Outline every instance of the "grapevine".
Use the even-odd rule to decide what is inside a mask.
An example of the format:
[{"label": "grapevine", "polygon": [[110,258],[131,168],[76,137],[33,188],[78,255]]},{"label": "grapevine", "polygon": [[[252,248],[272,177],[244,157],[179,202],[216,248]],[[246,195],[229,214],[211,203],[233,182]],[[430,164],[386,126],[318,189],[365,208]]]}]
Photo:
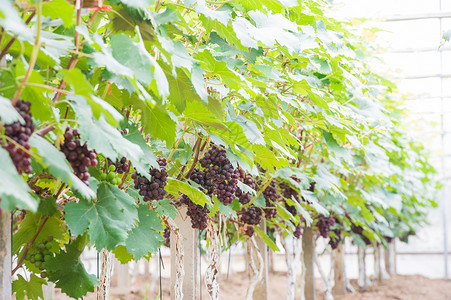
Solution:
[{"label": "grapevine", "polygon": [[139,190],[139,194],[143,197],[144,201],[159,200],[165,199],[166,192],[164,188],[166,186],[168,174],[166,168],[166,159],[161,157],[158,158],[159,169],[155,168],[151,168],[149,172],[151,178],[150,180],[136,172],[132,173],[131,177],[134,181],[134,187]]}]

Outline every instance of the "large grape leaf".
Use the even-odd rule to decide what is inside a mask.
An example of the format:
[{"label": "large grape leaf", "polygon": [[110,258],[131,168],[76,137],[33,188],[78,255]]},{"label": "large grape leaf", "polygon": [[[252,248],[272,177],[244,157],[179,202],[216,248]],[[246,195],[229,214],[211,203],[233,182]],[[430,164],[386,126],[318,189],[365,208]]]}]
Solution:
[{"label": "large grape leaf", "polygon": [[42,14],[45,16],[50,17],[54,19],[61,18],[63,21],[66,27],[70,28],[74,23],[75,18],[73,18],[75,11],[72,5],[70,5],[67,1],[63,0],[53,0],[48,2],[44,2],[42,6]]},{"label": "large grape leaf", "polygon": [[12,123],[16,121],[20,121],[21,123],[25,122],[15,108],[11,105],[11,101],[8,99],[1,96],[0,97],[0,122],[5,123],[3,124],[8,124]]},{"label": "large grape leaf", "polygon": [[0,171],[0,206],[6,210],[11,210],[15,208],[23,209],[27,209],[32,211],[36,211],[38,204],[38,198],[33,197],[31,194],[31,190],[18,173],[7,151],[0,147],[0,160],[1,164]]},{"label": "large grape leaf", "polygon": [[35,134],[33,134],[30,138],[29,142],[33,149],[41,156],[42,160],[40,162],[43,167],[47,167],[50,174],[51,174],[57,178],[59,178],[69,186],[79,193],[83,197],[88,199],[92,199],[95,197],[95,193],[74,174],[72,169],[66,159],[64,154],[43,138]]},{"label": "large grape leaf", "polygon": [[[13,239],[13,247],[12,251],[16,254],[21,248],[32,240],[38,229],[43,223],[46,217],[40,214],[28,212],[25,217],[20,224],[19,230],[14,234]],[[35,241],[38,243],[46,240],[48,236],[53,236],[54,239],[61,240],[65,240],[65,235],[67,231],[61,219],[61,212],[56,215],[48,218],[45,222]]]},{"label": "large grape leaf", "polygon": [[46,280],[39,277],[32,273],[31,272],[29,281],[25,280],[19,273],[18,278],[12,282],[12,290],[16,295],[16,300],[25,300],[23,299],[33,300],[44,299],[42,286],[46,284]]},{"label": "large grape leaf", "polygon": [[187,195],[195,204],[202,205],[202,206],[206,204],[211,202],[209,198],[202,192],[194,187],[185,182],[180,181],[172,178],[168,178],[168,183],[165,188],[166,191],[177,198],[180,192],[181,193]]},{"label": "large grape leaf", "polygon": [[128,235],[128,231],[132,229],[135,224],[138,214],[134,199],[126,193],[115,186],[107,183],[103,183],[98,187],[97,194],[97,202],[90,202],[82,199],[77,203],[70,203],[65,206],[65,213],[66,222],[73,235],[79,235],[87,230],[91,241],[99,252],[103,248],[113,250],[116,246],[124,243]]},{"label": "large grape leaf", "polygon": [[161,234],[163,230],[160,220],[155,211],[150,209],[149,205],[145,204],[141,204],[138,208],[138,225],[130,231],[127,239],[125,243],[127,250],[127,252],[133,255],[136,261],[143,257],[149,253],[155,253],[164,242],[163,238]]},{"label": "large grape leaf", "polygon": [[80,259],[80,255],[84,249],[84,237],[80,235],[74,242],[66,245],[66,251],[62,251],[45,263],[50,281],[54,282],[56,288],[60,288],[62,292],[73,298],[81,298],[88,292],[94,292],[94,287],[99,282],[95,275],[87,273]]},{"label": "large grape leaf", "polygon": [[134,168],[138,170],[139,173],[144,174],[148,173],[148,162],[152,159],[151,155],[146,157],[142,149],[137,145],[124,138],[118,130],[106,122],[102,115],[98,120],[94,118],[90,107],[84,98],[77,98],[77,101],[72,102],[72,106],[76,113],[80,125],[79,129],[82,140],[88,141],[88,147],[93,149],[114,161],[118,158],[124,156],[131,161]]}]

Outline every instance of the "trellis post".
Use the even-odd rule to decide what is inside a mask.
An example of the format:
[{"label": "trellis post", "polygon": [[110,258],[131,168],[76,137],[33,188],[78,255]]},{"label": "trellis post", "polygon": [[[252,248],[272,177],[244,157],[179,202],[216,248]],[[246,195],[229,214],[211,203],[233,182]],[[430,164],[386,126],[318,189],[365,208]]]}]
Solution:
[{"label": "trellis post", "polygon": [[11,274],[12,270],[11,265],[11,214],[8,212],[3,212],[0,216],[0,259],[1,257],[0,271],[2,275],[2,279],[1,283],[0,288],[2,299],[6,300],[12,298],[12,278]]},{"label": "trellis post", "polygon": [[[257,246],[263,260],[263,275],[262,280],[258,283],[257,284],[254,293],[253,292],[254,299],[265,300],[269,299],[268,298],[268,249],[266,244],[262,239],[258,238],[257,241]],[[266,234],[266,223],[264,220],[259,226],[262,231]]]},{"label": "trellis post", "polygon": [[316,300],[315,286],[314,269],[314,258],[315,244],[312,227],[306,227],[302,239],[303,255],[303,259],[305,267],[305,276],[304,295],[304,299],[309,300]]},{"label": "trellis post", "polygon": [[333,295],[345,295],[346,291],[346,280],[344,260],[344,246],[341,242],[334,251],[335,252],[334,269],[334,285],[332,291]]},{"label": "trellis post", "polygon": [[[197,261],[196,232],[192,227],[190,219],[186,215],[187,207],[182,206],[179,211],[179,216],[178,214],[174,221],[177,226],[182,239],[183,246],[182,247],[184,255],[183,260],[184,269],[183,284],[182,288],[183,292],[183,300],[194,300],[196,297],[196,269]],[[180,299],[176,299],[175,291],[176,279],[176,250],[174,236],[172,233],[171,235],[171,300],[182,300]]]}]

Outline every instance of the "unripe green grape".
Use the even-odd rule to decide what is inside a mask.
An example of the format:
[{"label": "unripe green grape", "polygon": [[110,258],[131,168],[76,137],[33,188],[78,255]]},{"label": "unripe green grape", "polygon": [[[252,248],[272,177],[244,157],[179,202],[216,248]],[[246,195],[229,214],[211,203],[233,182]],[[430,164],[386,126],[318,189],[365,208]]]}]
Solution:
[{"label": "unripe green grape", "polygon": [[39,275],[41,275],[41,278],[47,278],[48,274],[47,276],[47,272],[43,271],[45,272],[43,272]]},{"label": "unripe green grape", "polygon": [[115,165],[110,165],[109,167],[109,171],[112,172],[114,172],[116,169]]},{"label": "unripe green grape", "polygon": [[111,172],[112,173],[108,173],[107,178],[108,182],[112,183],[112,179],[113,181],[116,177],[115,173]]},{"label": "unripe green grape", "polygon": [[107,177],[107,174],[105,173],[101,173],[100,176],[100,180],[102,181],[106,181]]},{"label": "unripe green grape", "polygon": [[42,261],[43,257],[42,258],[42,254],[38,253],[34,256],[34,257],[36,261]]},{"label": "unripe green grape", "polygon": [[45,255],[44,257],[44,261],[47,262],[53,257],[50,255]]},{"label": "unripe green grape", "polygon": [[51,255],[52,253],[50,250],[46,249],[42,252],[44,256],[45,255]]},{"label": "unripe green grape", "polygon": [[38,248],[39,251],[43,251],[45,249],[45,245],[42,243],[40,244],[39,244],[37,248]]},{"label": "unripe green grape", "polygon": [[50,249],[53,247],[53,243],[52,242],[48,242],[45,244],[45,248],[49,250]]},{"label": "unripe green grape", "polygon": [[42,262],[40,261],[36,261],[35,264],[36,267],[40,268],[42,266]]},{"label": "unripe green grape", "polygon": [[36,259],[35,261],[35,256],[33,255],[31,256],[29,261],[32,263],[35,263]]}]

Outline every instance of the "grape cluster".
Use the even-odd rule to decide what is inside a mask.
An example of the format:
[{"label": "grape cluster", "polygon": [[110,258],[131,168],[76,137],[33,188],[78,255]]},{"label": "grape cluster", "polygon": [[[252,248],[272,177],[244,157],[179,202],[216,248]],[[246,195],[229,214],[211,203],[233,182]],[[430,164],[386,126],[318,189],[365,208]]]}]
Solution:
[{"label": "grape cluster", "polygon": [[244,234],[250,237],[252,237],[255,231],[254,232],[254,227],[252,226],[247,226],[245,232],[244,230]]},{"label": "grape cluster", "polygon": [[74,174],[84,182],[85,184],[89,186],[88,180],[90,177],[89,171],[89,167],[93,167],[97,165],[97,154],[93,151],[88,150],[86,143],[81,144],[80,136],[78,130],[67,127],[64,135],[65,139],[63,144],[61,146],[61,150],[65,155],[74,170]]},{"label": "grape cluster", "polygon": [[[239,167],[235,170],[238,175],[238,180],[249,186],[250,188],[255,189],[256,187],[256,181],[251,175],[246,173],[244,170]],[[238,186],[235,193],[235,194],[237,198],[238,198],[240,203],[244,205],[250,202],[252,198],[252,194],[247,192],[245,194]]]},{"label": "grape cluster", "polygon": [[199,162],[204,169],[206,178],[212,181],[215,185],[214,192],[220,202],[226,205],[230,204],[234,200],[237,187],[237,181],[238,175],[235,171],[229,160],[227,159],[225,150],[219,148],[213,144],[211,148]]},{"label": "grape cluster", "polygon": [[335,219],[331,216],[327,217],[321,214],[320,214],[317,219],[317,224],[316,224],[319,230],[320,234],[323,238],[327,238],[329,235],[330,231],[330,227],[334,225],[335,223]]},{"label": "grape cluster", "polygon": [[167,226],[164,230],[163,234],[164,242],[165,246],[170,247],[170,234],[171,234],[169,226],[168,228]]},{"label": "grape cluster", "polygon": [[115,172],[119,174],[122,174],[128,172],[130,169],[130,165],[127,161],[127,159],[126,157],[122,157],[119,161],[119,158],[114,164],[109,158],[108,161],[108,166],[114,165],[115,167]]},{"label": "grape cluster", "polygon": [[247,208],[243,208],[241,211],[240,221],[246,224],[251,225],[258,225],[261,221],[262,215],[262,211],[260,208],[256,207],[251,207]]},{"label": "grape cluster", "polygon": [[131,177],[134,181],[134,187],[139,190],[139,194],[143,197],[144,201],[158,200],[162,200],[166,194],[164,187],[166,186],[168,174],[166,168],[166,159],[159,156],[158,161],[160,168],[151,168],[149,172],[151,178],[150,180],[136,172],[132,173]]},{"label": "grape cluster", "polygon": [[122,180],[120,175],[116,173],[115,174],[116,168],[116,166],[112,164],[112,165],[109,166],[107,172],[109,173],[101,173],[100,176],[100,180],[105,181],[107,181],[112,184],[118,186],[121,184]]},{"label": "grape cluster", "polygon": [[204,190],[205,194],[211,196],[215,188],[215,185],[211,179],[207,179],[205,172],[196,168],[195,168],[192,173],[190,177],[191,180],[196,183],[200,185]]},{"label": "grape cluster", "polygon": [[[284,183],[279,184],[282,194],[284,198],[294,199],[298,201],[299,203],[299,193],[289,185],[287,183],[283,182]],[[300,183],[301,181],[301,179],[299,179],[294,176],[290,177],[297,182]]]},{"label": "grape cluster", "polygon": [[[32,249],[27,253],[26,260],[35,265],[39,269],[41,270],[45,269],[45,263],[49,261],[54,255],[51,251],[54,245],[53,236],[48,236],[46,240],[40,242],[39,244],[35,243]],[[42,271],[41,275],[42,277],[46,277],[46,273]]]},{"label": "grape cluster", "polygon": [[[25,122],[22,124],[18,121],[4,125],[4,134],[12,140],[6,140],[6,144],[2,147],[8,151],[11,158],[19,174],[32,172],[30,153],[29,155],[30,148],[29,139],[35,129],[30,112],[29,113],[31,104],[27,101],[19,100],[16,104],[15,108],[18,112]],[[0,145],[3,143],[0,139]]]},{"label": "grape cluster", "polygon": [[187,205],[187,215],[190,217],[193,229],[197,229],[201,230],[206,228],[207,227],[208,215],[209,211],[206,206],[207,205],[203,206],[195,204],[188,196],[184,195],[182,195],[181,199],[181,203]]},{"label": "grape cluster", "polygon": [[296,216],[297,214],[297,210],[295,206],[291,205],[290,205],[285,201],[284,200],[284,205],[287,210],[291,215]]},{"label": "grape cluster", "polygon": [[298,224],[298,226],[297,224],[293,233],[294,237],[298,239],[302,236],[302,228],[300,224]]},{"label": "grape cluster", "polygon": [[276,181],[277,180],[273,179],[263,192],[263,195],[266,201],[265,206],[268,207],[264,209],[265,214],[265,218],[270,219],[274,218],[277,214],[277,209],[276,211],[274,202],[276,202],[280,197],[280,195],[277,188]]},{"label": "grape cluster", "polygon": [[351,225],[351,231],[356,234],[360,236],[363,241],[366,245],[370,245],[371,244],[371,240],[364,235],[363,232],[364,231],[363,227],[359,225],[355,225],[353,222]]},{"label": "grape cluster", "polygon": [[342,240],[342,234],[341,236],[342,230],[340,229],[334,229],[333,232],[334,232],[336,237],[334,238],[331,237],[329,240],[329,244],[334,251],[338,246]]}]

